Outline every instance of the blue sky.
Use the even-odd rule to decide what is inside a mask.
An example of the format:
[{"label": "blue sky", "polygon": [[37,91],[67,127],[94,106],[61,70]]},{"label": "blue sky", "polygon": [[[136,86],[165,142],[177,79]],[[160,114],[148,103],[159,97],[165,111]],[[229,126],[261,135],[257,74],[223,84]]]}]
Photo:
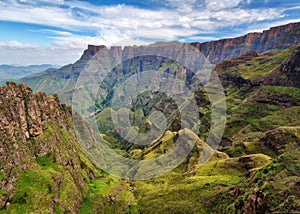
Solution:
[{"label": "blue sky", "polygon": [[88,44],[105,45],[110,46],[116,44],[144,44],[157,41],[171,41],[178,40],[184,42],[197,41],[201,42],[215,40],[223,38],[240,36],[249,32],[264,30],[274,26],[300,21],[300,0],[294,0],[289,1],[283,0],[147,0],[98,0],[94,1],[88,0],[84,1],[56,0],[0,0],[0,64],[17,64],[21,65],[49,63],[62,65],[72,63],[78,59]]}]

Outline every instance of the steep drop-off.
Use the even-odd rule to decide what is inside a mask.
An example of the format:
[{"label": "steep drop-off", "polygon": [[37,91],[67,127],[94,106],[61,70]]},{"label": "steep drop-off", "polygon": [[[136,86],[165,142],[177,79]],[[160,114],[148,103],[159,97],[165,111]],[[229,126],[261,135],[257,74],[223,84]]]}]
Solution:
[{"label": "steep drop-off", "polygon": [[[24,82],[35,91],[44,91],[49,95],[53,93],[58,93],[63,102],[70,104],[75,84],[80,74],[87,64],[89,60],[93,58],[100,51],[104,52],[100,56],[107,59],[109,64],[111,60],[120,59],[128,59],[136,53],[144,53],[148,48],[150,53],[152,48],[160,51],[160,56],[171,56],[175,61],[182,57],[183,52],[177,49],[183,45],[176,42],[166,43],[160,42],[152,45],[137,47],[124,47],[124,50],[120,47],[112,47],[108,50],[106,46],[89,45],[81,57],[76,63],[65,66],[57,70],[52,69],[40,74],[25,77],[20,80]],[[237,57],[249,51],[254,51],[261,53],[271,50],[282,50],[293,46],[300,42],[300,23],[293,23],[286,25],[272,28],[261,33],[251,33],[237,38],[225,39],[210,42],[186,44],[193,46],[199,50],[212,64],[216,64],[226,59]],[[129,60],[123,64],[122,72],[129,74],[151,70],[157,70],[164,67],[163,65],[170,62],[163,58],[158,59],[156,55],[144,57],[134,58]]]},{"label": "steep drop-off", "polygon": [[[299,44],[284,50],[272,50],[261,54],[262,49],[254,51],[247,51],[236,58],[228,59],[216,65],[215,70],[222,82],[226,94],[227,108],[227,123],[224,136],[217,152],[205,163],[198,162],[211,124],[210,105],[206,95],[201,88],[194,93],[202,121],[199,136],[188,129],[181,130],[174,119],[162,137],[151,144],[143,147],[120,146],[120,142],[109,117],[112,109],[108,108],[111,97],[107,95],[114,92],[115,80],[123,80],[133,74],[151,68],[167,70],[179,78],[186,78],[182,74],[182,66],[175,64],[170,60],[158,58],[138,58],[125,63],[123,70],[115,69],[113,74],[108,78],[103,86],[105,96],[97,103],[99,110],[95,116],[101,134],[116,153],[137,160],[149,160],[164,154],[173,147],[178,136],[186,134],[188,141],[193,141],[196,145],[188,157],[177,168],[165,175],[146,181],[133,181],[121,180],[98,171],[82,153],[74,133],[70,108],[60,104],[56,95],[48,96],[41,92],[35,94],[24,84],[18,85],[10,83],[0,89],[0,121],[1,193],[1,211],[12,213],[31,212],[43,212],[122,213],[254,213],[285,213],[300,212],[300,176],[299,172],[300,160],[300,105],[299,68],[300,48]],[[158,110],[176,119],[176,105],[160,94],[145,93],[137,97],[131,109],[130,116],[138,131],[145,131],[149,126],[149,121],[143,121],[153,110]],[[65,82],[70,81],[61,97],[72,92],[72,87],[85,63],[101,49],[106,53],[113,52],[121,57],[121,49],[90,46],[81,60],[58,71],[49,71],[50,79],[44,79],[44,86],[64,87]],[[295,29],[293,24],[288,27],[280,27],[272,33],[262,33],[268,38],[280,37],[285,44],[279,43],[283,49],[286,45],[291,46],[295,39],[287,39],[292,31],[283,29]],[[148,169],[140,164],[134,173],[142,173]],[[122,50],[130,55],[137,47]],[[274,48],[273,43],[269,41],[264,48]],[[167,48],[162,51],[173,51]],[[180,57],[181,51],[176,54]]]},{"label": "steep drop-off", "polygon": [[0,87],[0,156],[1,162],[0,177],[1,181],[0,204],[0,209],[4,209],[10,213],[31,212],[36,210],[50,213],[65,212],[70,212],[74,213],[78,211],[86,194],[88,189],[87,184],[90,180],[95,179],[100,173],[84,155],[79,146],[76,139],[72,122],[72,113],[70,108],[59,102],[57,95],[52,95],[48,97],[42,92],[35,94],[24,84],[7,83],[5,87]]}]

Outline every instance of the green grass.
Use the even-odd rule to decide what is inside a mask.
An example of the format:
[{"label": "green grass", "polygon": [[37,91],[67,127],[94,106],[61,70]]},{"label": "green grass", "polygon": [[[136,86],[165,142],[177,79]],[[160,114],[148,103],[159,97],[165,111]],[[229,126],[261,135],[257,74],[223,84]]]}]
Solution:
[{"label": "green grass", "polygon": [[[295,125],[299,124],[299,110],[297,106],[295,106],[299,99],[300,95],[300,89],[294,87],[274,86],[262,86],[254,89],[246,94],[247,99],[242,97],[238,98],[238,92],[233,92],[227,100],[227,105],[229,106],[228,113],[228,121],[225,132],[225,137],[241,144],[241,140],[247,140],[248,137],[255,136],[260,132],[264,132],[283,125]],[[289,108],[289,106],[294,106],[296,107]]]},{"label": "green grass", "polygon": [[131,188],[128,183],[112,176],[106,176],[100,179],[92,180],[88,185],[88,191],[87,195],[83,198],[83,202],[80,208],[80,213],[124,213],[131,208],[135,201]]},{"label": "green grass", "polygon": [[275,97],[273,96],[279,97],[286,100],[291,101],[295,101],[299,100],[300,94],[300,90],[299,88],[283,86],[274,86],[268,85],[270,86],[264,86],[260,87],[260,89],[259,94],[264,95],[270,97]]},{"label": "green grass", "polygon": [[288,49],[281,51],[276,52],[271,54],[272,55],[262,55],[253,59],[245,64],[239,65],[239,71],[241,72],[241,76],[245,79],[257,79],[272,71],[273,70],[278,67],[291,56],[293,52],[296,48],[291,48],[293,49]]},{"label": "green grass", "polygon": [[51,169],[47,169],[49,170],[44,170],[26,171],[22,173],[18,182],[17,183],[17,188],[11,200],[11,204],[7,207],[8,209],[4,212],[11,213],[23,213],[30,212],[34,210],[42,210],[45,212],[49,212],[49,204],[54,194],[53,188],[54,189],[56,188],[56,184],[53,178],[61,176],[57,172]]},{"label": "green grass", "polygon": [[38,157],[35,159],[36,163],[42,167],[43,169],[50,168],[57,168],[57,164],[54,162],[56,162],[55,157],[53,153],[50,153],[44,156]]},{"label": "green grass", "polygon": [[295,106],[290,108],[289,108],[278,111],[271,115],[264,118],[262,118],[260,122],[262,127],[261,128],[265,127],[276,128],[282,126],[300,126],[300,108],[299,106]]},{"label": "green grass", "polygon": [[[189,172],[183,173],[182,169],[178,168],[167,174],[147,181],[135,181],[134,183],[135,196],[138,201],[138,209],[140,213],[152,213],[158,210],[163,213],[212,213],[206,205],[215,195],[228,193],[229,190],[247,180],[246,175],[251,171],[254,173],[272,162],[268,156],[261,154],[252,155],[243,157],[243,159],[237,158],[230,159],[225,154],[219,153],[212,157],[210,161],[204,164],[198,164]],[[245,159],[248,160],[247,162],[242,161]],[[252,168],[246,168],[250,166]]]},{"label": "green grass", "polygon": [[[78,211],[82,197],[86,194],[87,190],[86,183],[90,181],[91,177],[100,176],[96,169],[92,164],[83,154],[73,135],[67,130],[61,127],[55,120],[44,125],[45,128],[42,135],[27,142],[23,143],[22,141],[18,142],[18,147],[22,150],[26,149],[27,155],[23,157],[19,165],[25,168],[13,168],[17,179],[12,185],[16,188],[10,192],[1,192],[1,196],[13,192],[13,196],[6,208],[3,212],[8,213],[20,213],[43,212],[47,213],[52,212],[59,213],[70,212],[74,213]],[[62,111],[60,116],[64,117]]]}]

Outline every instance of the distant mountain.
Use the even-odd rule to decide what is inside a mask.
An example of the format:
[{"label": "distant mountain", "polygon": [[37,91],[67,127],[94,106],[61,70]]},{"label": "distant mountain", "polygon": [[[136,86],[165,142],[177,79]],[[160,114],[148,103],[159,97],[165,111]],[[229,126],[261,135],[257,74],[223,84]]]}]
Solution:
[{"label": "distant mountain", "polygon": [[56,65],[47,64],[43,64],[41,65],[36,65],[22,66],[4,65],[0,65],[0,79],[19,79],[25,76],[26,76],[42,72],[50,68],[58,68],[58,66]]},{"label": "distant mountain", "polygon": [[[93,57],[101,50],[103,51],[102,56],[110,62],[116,58],[127,58],[140,51],[155,49],[160,51],[166,55],[173,54],[171,55],[180,58],[182,53],[178,52],[178,47],[183,47],[183,44],[177,42],[169,43],[160,42],[152,45],[137,47],[126,47],[123,49],[120,47],[112,47],[109,49],[102,45],[101,46],[89,45],[87,50],[85,50],[81,58],[73,64],[67,65],[57,70],[52,69],[40,74],[25,77],[20,80],[27,84],[35,91],[44,91],[48,94],[57,93],[63,102],[70,104],[71,102],[72,91],[81,72],[88,62]],[[233,58],[250,51],[254,51],[261,53],[268,51],[276,51],[285,49],[293,46],[300,42],[300,23],[293,23],[286,25],[272,28],[261,33],[252,33],[236,38],[228,39],[224,39],[216,41],[201,43],[192,43],[191,45],[198,49],[209,59],[212,64],[216,64],[226,59]],[[128,60],[128,63],[123,65],[123,73],[130,75],[130,73],[141,72],[145,70],[153,70],[162,69],[168,62],[164,59],[157,60],[155,56],[145,58],[142,57]]]},{"label": "distant mountain", "polygon": [[223,39],[216,41],[201,43],[191,43],[196,47],[207,57],[212,64],[216,64],[226,59],[236,57],[249,51],[255,51],[259,53],[274,49],[275,50],[282,50],[293,46],[300,43],[300,22],[296,23],[292,23],[285,25],[271,28],[260,33],[250,33],[246,35],[239,37],[235,38]]},{"label": "distant mountain", "polygon": [[[179,144],[178,139],[183,139],[185,143],[194,142],[195,146],[186,159],[177,168],[162,176],[148,180],[123,180],[106,174],[95,168],[90,161],[104,161],[101,156],[88,160],[83,152],[75,135],[70,107],[60,104],[57,94],[48,97],[42,92],[35,94],[24,84],[9,83],[4,87],[0,87],[0,186],[0,211],[6,213],[178,213],[300,213],[300,189],[300,87],[299,83],[300,65],[300,44],[281,51],[273,51],[263,54],[251,51],[235,58],[225,60],[215,66],[215,70],[223,84],[227,103],[227,123],[222,141],[218,149],[205,164],[201,162],[208,131],[211,125],[211,104],[202,87],[195,93],[201,123],[199,136],[189,129],[181,129],[176,123],[176,115],[171,126],[167,127],[162,137],[145,146],[122,148],[111,120],[111,108],[105,108],[105,101],[102,106],[105,109],[96,115],[97,126],[105,143],[119,155],[136,160],[149,160],[161,157]],[[139,133],[143,133],[150,127],[155,127],[145,117],[155,111],[160,111],[172,118],[176,105],[164,97],[144,93],[136,99],[129,115],[131,123]],[[80,122],[78,127],[83,130],[83,138],[89,152],[98,154],[96,139],[88,138],[90,130],[83,118],[76,114]],[[127,173],[134,175],[157,171],[142,161]],[[160,164],[167,166],[174,160],[156,159],[155,164],[160,170]],[[118,172],[120,165],[112,161],[109,166]],[[179,74],[182,67],[174,67],[169,71],[174,74]],[[150,64],[160,65],[160,58]],[[126,109],[121,109],[118,114],[126,113]],[[57,71],[49,72],[49,76]],[[108,95],[104,100],[110,100]]]},{"label": "distant mountain", "polygon": [[[260,33],[250,33],[240,37],[234,38],[223,39],[215,41],[201,43],[197,42],[191,44],[207,57],[211,64],[216,64],[226,59],[237,57],[249,51],[255,51],[259,53],[262,53],[268,50],[281,50],[292,47],[300,42],[300,22],[296,23],[292,23],[285,25],[271,28]],[[90,59],[98,52],[106,47],[102,45],[101,46],[89,45],[87,50],[85,50],[80,60],[86,60]],[[177,44],[177,42],[166,43],[162,42],[157,42],[159,43],[154,44],[155,46],[166,47],[166,48]],[[125,47],[124,52],[128,51],[135,52],[133,51],[139,47]],[[115,52],[123,52],[117,47],[113,47]],[[150,45],[150,47],[154,45]]]}]

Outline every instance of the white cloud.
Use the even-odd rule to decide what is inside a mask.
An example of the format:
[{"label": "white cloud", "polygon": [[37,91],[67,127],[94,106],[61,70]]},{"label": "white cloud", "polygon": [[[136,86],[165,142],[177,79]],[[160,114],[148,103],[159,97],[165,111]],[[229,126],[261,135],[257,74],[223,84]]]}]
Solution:
[{"label": "white cloud", "polygon": [[220,39],[219,37],[209,36],[192,36],[188,38],[192,41],[214,41]]},{"label": "white cloud", "polygon": [[300,22],[300,18],[296,19],[282,20],[281,20],[270,23],[264,23],[252,25],[251,25],[248,27],[250,28],[243,31],[239,33],[243,34],[246,34],[252,32],[263,32],[263,31],[271,28],[271,27],[284,25],[288,23],[293,23]]},{"label": "white cloud", "polygon": [[45,4],[50,5],[61,5],[65,3],[64,0],[18,0],[18,2],[23,3],[35,5]]},{"label": "white cloud", "polygon": [[1,48],[17,50],[23,49],[24,50],[31,50],[38,49],[39,47],[35,45],[23,43],[16,41],[9,41],[7,42],[0,42],[0,46]]},{"label": "white cloud", "polygon": [[45,33],[49,34],[49,33],[62,36],[69,36],[73,35],[73,34],[67,31],[54,30],[50,29],[41,29],[37,30],[28,30],[28,31],[41,33]]},{"label": "white cloud", "polygon": [[[213,33],[217,31],[221,28],[239,26],[245,24],[251,27],[244,31],[250,31],[256,27],[252,23],[265,21],[269,23],[279,21],[285,10],[281,9],[264,8],[262,9],[246,9],[239,6],[241,2],[246,2],[250,3],[250,0],[164,0],[170,8],[159,8],[154,10],[138,8],[126,5],[104,6],[97,6],[81,1],[47,0],[27,0],[25,4],[14,0],[5,0],[0,2],[0,20],[30,23],[58,28],[62,30],[42,29],[38,32],[44,32],[45,36],[51,34],[52,46],[38,46],[11,41],[6,44],[0,43],[0,53],[6,48],[23,50],[27,48],[34,48],[39,50],[34,52],[42,60],[47,56],[51,55],[51,60],[57,60],[53,64],[59,63],[58,61],[76,60],[81,52],[89,44],[104,44],[109,46],[119,41],[130,38],[145,38],[155,40],[176,40],[183,37],[193,40],[208,40],[217,39],[214,37],[196,36],[194,35]],[[98,36],[86,36],[80,35],[80,32],[92,32]],[[65,5],[61,8],[57,5]]]},{"label": "white cloud", "polygon": [[5,42],[0,42],[0,64],[14,64],[19,65],[42,64],[47,64],[52,63],[62,65],[72,62],[80,57],[81,49],[72,49],[71,51],[67,49],[62,49],[51,47],[39,46],[30,44],[26,44],[14,41],[9,41]]},{"label": "white cloud", "polygon": [[239,3],[243,0],[205,0],[207,9],[210,10],[219,10],[224,9],[233,8],[239,5]]},{"label": "white cloud", "polygon": [[[70,8],[48,7],[37,7],[33,6],[29,7],[22,4],[16,5],[6,5],[6,7],[0,7],[0,20],[31,23],[57,27],[68,30],[92,30],[104,34],[119,34],[121,35],[142,37],[143,30],[147,36],[151,30],[156,36],[160,31],[163,37],[175,38],[184,34],[184,36],[193,35],[196,30],[215,30],[221,27],[231,26],[259,20],[270,20],[281,15],[281,11],[276,9],[251,9],[231,8],[238,4],[241,0],[226,0],[220,1],[218,0],[208,1],[208,9],[201,11],[195,10],[191,13],[182,15],[180,12],[168,9],[152,10],[143,9],[125,5],[109,6],[100,7],[76,1],[66,3]],[[191,5],[195,4],[195,0],[182,1],[180,5]],[[82,11],[84,15],[78,15],[78,10],[76,12],[71,8],[76,8]],[[216,8],[224,8],[225,6],[229,9],[223,10],[215,11]],[[178,0],[171,0],[168,4],[181,2]],[[209,5],[214,8],[210,9]],[[213,7],[214,4],[218,5]],[[171,33],[170,35],[165,33]]]},{"label": "white cloud", "polygon": [[179,13],[183,13],[185,14],[193,12],[196,6],[197,2],[197,0],[166,0],[167,4],[168,5],[172,7],[176,8],[176,9]]}]

